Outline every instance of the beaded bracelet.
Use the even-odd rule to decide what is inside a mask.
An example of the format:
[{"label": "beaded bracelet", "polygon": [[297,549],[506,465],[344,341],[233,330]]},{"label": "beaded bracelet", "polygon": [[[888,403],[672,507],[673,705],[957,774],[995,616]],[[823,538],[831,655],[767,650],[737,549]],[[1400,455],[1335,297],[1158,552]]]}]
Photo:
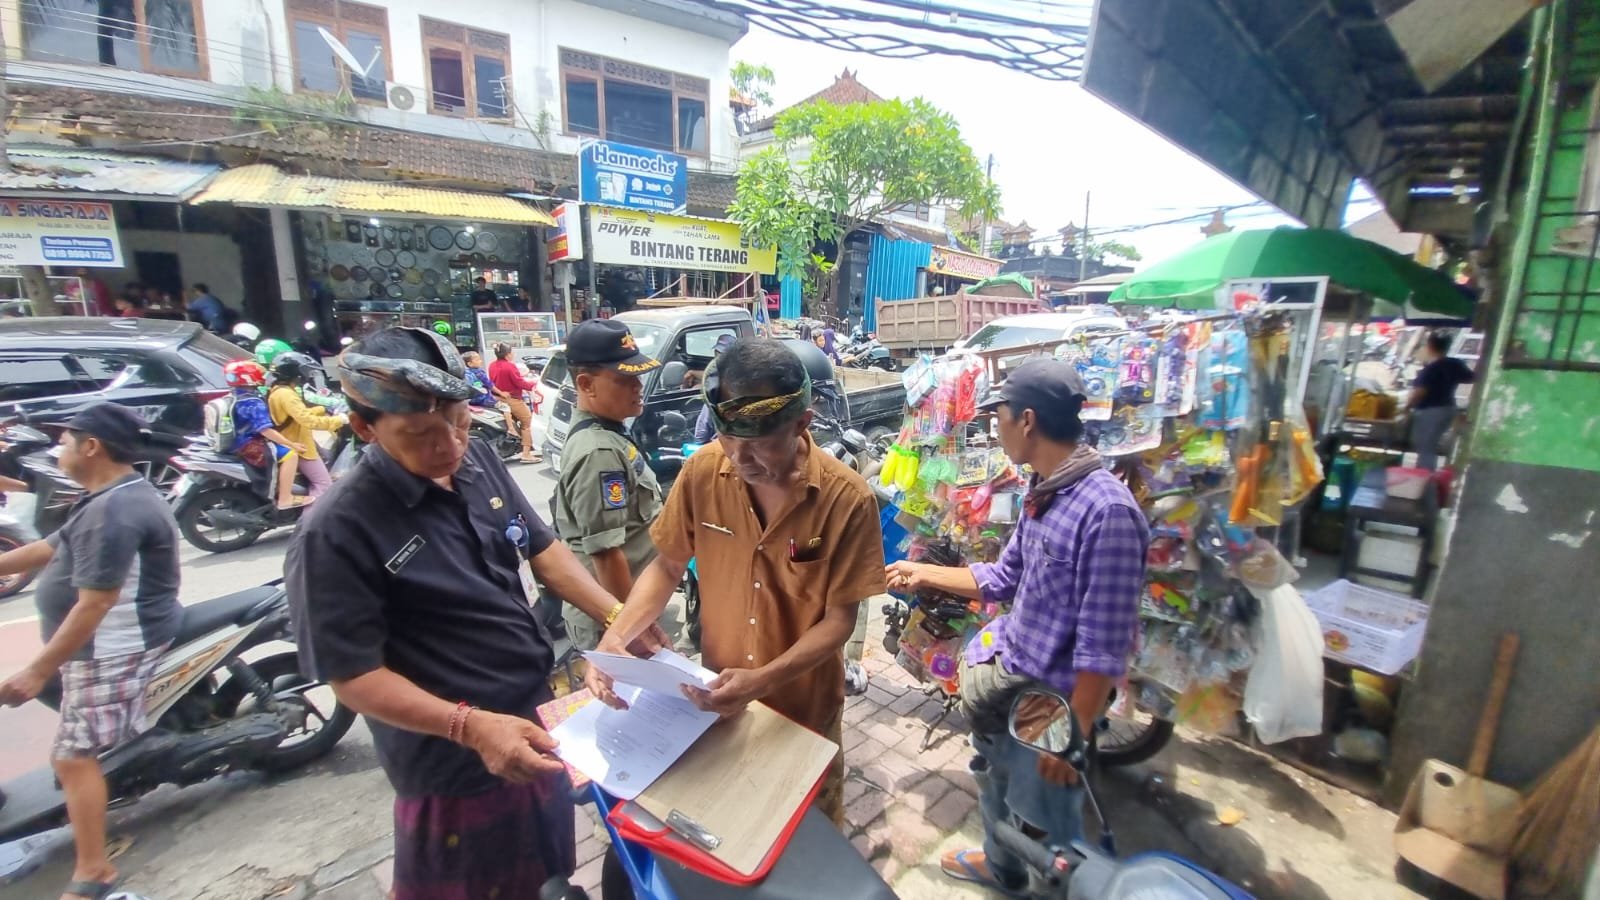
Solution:
[{"label": "beaded bracelet", "polygon": [[469,715],[476,708],[463,701],[458,703],[451,716],[447,731],[447,738],[454,743],[459,743],[463,740],[466,722]]}]

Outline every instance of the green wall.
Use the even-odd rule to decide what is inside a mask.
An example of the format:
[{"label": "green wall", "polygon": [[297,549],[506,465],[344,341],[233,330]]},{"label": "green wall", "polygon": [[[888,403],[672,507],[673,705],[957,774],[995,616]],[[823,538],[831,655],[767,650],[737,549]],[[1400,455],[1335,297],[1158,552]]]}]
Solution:
[{"label": "green wall", "polygon": [[[1588,93],[1600,68],[1600,9],[1592,2],[1554,4],[1534,27],[1554,29],[1553,53],[1538,54],[1526,95],[1530,146],[1526,186],[1514,205],[1515,235],[1502,254],[1510,256],[1505,302],[1488,352],[1479,367],[1486,380],[1476,404],[1470,453],[1472,458],[1600,471],[1600,372],[1562,371],[1504,367],[1507,352],[1539,359],[1554,346],[1562,356],[1570,345],[1574,362],[1600,363],[1600,266],[1580,256],[1563,256],[1551,252],[1558,231],[1572,227],[1584,162],[1586,129],[1590,127]],[[1564,55],[1569,53],[1566,94],[1557,97],[1556,86]],[[1570,43],[1564,36],[1570,14],[1578,17]],[[1591,313],[1578,320],[1571,314],[1580,307]],[[1564,302],[1567,316],[1555,315]]]}]

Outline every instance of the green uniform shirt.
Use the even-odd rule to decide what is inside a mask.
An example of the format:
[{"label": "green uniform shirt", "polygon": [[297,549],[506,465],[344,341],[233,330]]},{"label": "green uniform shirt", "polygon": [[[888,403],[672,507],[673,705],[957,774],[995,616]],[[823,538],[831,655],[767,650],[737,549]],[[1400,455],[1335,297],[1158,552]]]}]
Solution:
[{"label": "green uniform shirt", "polygon": [[590,554],[621,547],[632,575],[637,578],[657,554],[648,530],[662,508],[662,491],[651,467],[635,445],[621,434],[599,424],[579,427],[586,420],[598,420],[591,413],[575,409],[572,426],[561,452],[563,466],[555,493],[556,527],[562,539],[592,574],[596,571]]}]

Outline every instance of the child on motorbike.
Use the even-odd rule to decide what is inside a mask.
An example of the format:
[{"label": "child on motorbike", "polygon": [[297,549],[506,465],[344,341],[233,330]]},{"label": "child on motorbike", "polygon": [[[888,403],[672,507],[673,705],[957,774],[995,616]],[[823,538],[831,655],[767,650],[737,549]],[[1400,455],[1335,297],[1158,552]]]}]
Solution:
[{"label": "child on motorbike", "polygon": [[319,407],[310,406],[302,399],[301,386],[312,371],[321,367],[307,355],[292,351],[277,355],[272,365],[273,385],[268,394],[267,403],[272,421],[290,441],[305,449],[298,461],[298,468],[308,481],[308,502],[316,500],[331,486],[331,476],[318,451],[312,432],[318,430],[335,432],[344,427],[348,419],[341,415],[329,415]]},{"label": "child on motorbike", "polygon": [[468,399],[469,405],[486,408],[496,408],[498,403],[492,383],[483,365],[482,355],[475,351],[468,351],[463,354],[463,361],[466,367],[466,380],[476,393]]},{"label": "child on motorbike", "polygon": [[266,382],[266,373],[261,365],[250,359],[229,362],[224,369],[226,383],[234,390],[232,413],[235,440],[231,451],[249,466],[265,470],[271,460],[278,466],[276,503],[279,508],[289,508],[304,499],[294,497],[292,491],[300,453],[306,452],[274,428],[267,406],[260,393]]}]

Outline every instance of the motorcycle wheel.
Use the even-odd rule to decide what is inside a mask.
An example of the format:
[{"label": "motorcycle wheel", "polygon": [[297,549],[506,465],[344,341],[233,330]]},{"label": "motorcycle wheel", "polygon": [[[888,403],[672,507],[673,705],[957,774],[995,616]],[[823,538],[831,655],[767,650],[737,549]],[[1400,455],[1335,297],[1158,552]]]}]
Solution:
[{"label": "motorcycle wheel", "polygon": [[1108,727],[1096,738],[1096,760],[1103,765],[1116,767],[1132,765],[1149,759],[1159,753],[1171,739],[1174,729],[1173,722],[1155,717],[1144,711],[1135,709],[1135,715],[1130,718],[1117,717],[1108,719]]},{"label": "motorcycle wheel", "polygon": [[[299,672],[298,652],[287,651],[265,657],[250,664],[255,673],[271,686],[274,697],[280,702],[299,704],[306,709],[307,719],[303,730],[292,732],[255,766],[262,771],[277,773],[299,768],[329,753],[354,724],[355,713],[337,700],[330,685],[312,680]],[[236,679],[231,678],[217,691],[216,708],[220,716],[235,717],[255,712],[256,698]]]},{"label": "motorcycle wheel", "polygon": [[239,528],[229,529],[212,524],[206,514],[213,509],[226,509],[240,513],[248,513],[262,506],[263,501],[250,492],[239,488],[224,488],[204,491],[183,505],[176,514],[180,530],[186,539],[197,548],[214,553],[224,553],[243,549],[256,542],[264,532]]},{"label": "motorcycle wheel", "polygon": [[[0,600],[10,598],[23,590],[30,584],[37,572],[0,576]],[[9,533],[0,534],[0,553],[4,553],[24,546],[26,542]]]},{"label": "motorcycle wheel", "polygon": [[697,648],[701,646],[700,595],[697,576],[692,572],[686,571],[682,587],[685,599],[685,628],[691,642]]}]

